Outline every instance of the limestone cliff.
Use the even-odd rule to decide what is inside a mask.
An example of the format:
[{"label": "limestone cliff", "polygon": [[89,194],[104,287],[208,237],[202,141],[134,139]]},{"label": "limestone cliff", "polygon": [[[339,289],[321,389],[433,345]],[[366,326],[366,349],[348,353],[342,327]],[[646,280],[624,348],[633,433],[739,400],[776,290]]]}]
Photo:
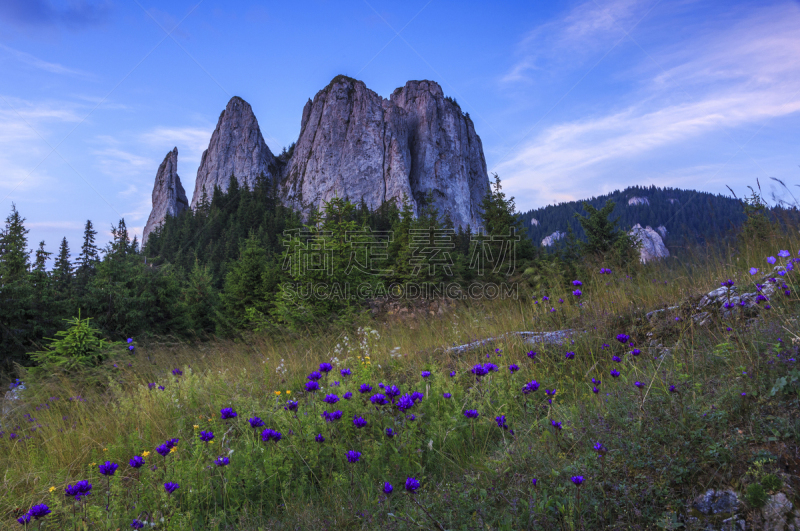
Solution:
[{"label": "limestone cliff", "polygon": [[220,187],[223,191],[227,190],[231,176],[235,177],[241,186],[245,184],[252,188],[258,176],[262,173],[268,178],[277,177],[277,167],[276,160],[263,138],[256,118],[250,105],[242,99],[235,96],[229,102],[219,118],[218,123],[211,137],[208,149],[203,153],[197,174],[191,206],[195,208],[205,192],[210,200],[215,185]]},{"label": "limestone cliff", "polygon": [[168,153],[158,169],[152,194],[152,209],[142,236],[142,247],[146,242],[148,235],[169,216],[176,216],[188,208],[188,201],[177,171],[178,150],[176,146],[172,151]]}]

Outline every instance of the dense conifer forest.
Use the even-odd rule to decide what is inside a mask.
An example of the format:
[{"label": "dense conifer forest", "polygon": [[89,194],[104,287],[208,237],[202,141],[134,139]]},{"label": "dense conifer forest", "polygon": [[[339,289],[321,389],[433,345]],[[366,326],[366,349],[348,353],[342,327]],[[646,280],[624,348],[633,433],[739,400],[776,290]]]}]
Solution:
[{"label": "dense conifer forest", "polygon": [[[601,208],[609,199],[615,203],[610,219],[618,218],[618,226],[626,230],[637,224],[654,227],[663,226],[667,229],[666,244],[674,243],[697,242],[723,239],[744,222],[745,216],[742,202],[734,198],[698,191],[669,188],[633,186],[622,190],[584,200],[561,203],[527,211],[520,214],[523,225],[534,242],[539,245],[542,239],[557,231],[564,232],[573,231],[577,238],[582,236],[579,221],[574,217],[576,213],[585,214],[582,204],[586,202],[596,208]],[[531,223],[535,219],[539,225]]]}]

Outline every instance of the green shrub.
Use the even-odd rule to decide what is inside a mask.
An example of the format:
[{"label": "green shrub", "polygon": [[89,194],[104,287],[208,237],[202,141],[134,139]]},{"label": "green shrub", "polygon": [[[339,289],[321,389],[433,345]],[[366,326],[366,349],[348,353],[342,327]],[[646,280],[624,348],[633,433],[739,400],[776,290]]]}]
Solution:
[{"label": "green shrub", "polygon": [[64,320],[69,323],[67,330],[56,332],[56,338],[49,338],[50,343],[46,350],[31,353],[31,357],[38,365],[31,370],[34,375],[51,375],[63,372],[73,372],[77,370],[94,367],[100,364],[106,356],[111,348],[120,344],[111,342],[98,337],[99,331],[90,325],[90,318],[81,319],[79,313],[78,317]]},{"label": "green shrub", "polygon": [[778,491],[782,486],[782,481],[779,477],[774,474],[767,474],[762,478],[760,482],[763,487],[768,491]]},{"label": "green shrub", "polygon": [[767,500],[768,495],[764,487],[758,483],[753,483],[748,486],[745,496],[746,501],[754,508],[759,508],[764,506]]}]

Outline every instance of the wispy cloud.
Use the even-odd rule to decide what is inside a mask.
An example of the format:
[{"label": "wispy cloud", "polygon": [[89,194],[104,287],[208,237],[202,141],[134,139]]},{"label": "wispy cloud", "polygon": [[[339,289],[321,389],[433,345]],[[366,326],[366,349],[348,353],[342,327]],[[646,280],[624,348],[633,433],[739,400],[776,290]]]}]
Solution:
[{"label": "wispy cloud", "polygon": [[59,64],[45,61],[25,52],[20,51],[2,44],[0,44],[0,50],[4,51],[6,56],[14,59],[30,67],[56,74],[61,74],[85,77],[93,77],[92,74],[78,70],[69,68]]},{"label": "wispy cloud", "polygon": [[58,7],[48,0],[3,0],[0,4],[0,20],[14,24],[22,24],[30,26],[62,26],[72,29],[79,29],[101,25],[108,21],[111,10],[111,5],[108,1],[94,2],[86,0],[78,0],[70,2],[65,6]]},{"label": "wispy cloud", "polygon": [[[683,41],[673,49],[666,37],[662,46],[645,50],[627,70],[629,88],[620,92],[613,105],[604,104],[604,108],[585,118],[551,124],[539,132],[496,168],[518,196],[526,196],[539,204],[572,194],[581,197],[603,192],[597,187],[611,183],[616,166],[650,156],[663,156],[683,143],[715,135],[730,146],[732,152],[740,148],[747,152],[744,135],[734,140],[730,135],[731,130],[755,124],[751,134],[771,119],[800,112],[800,32],[800,10],[794,4],[781,4],[752,12],[727,28],[697,33],[692,42]],[[564,40],[575,41],[583,34],[592,40],[609,25],[602,18],[598,24],[563,24]],[[721,165],[722,153],[709,153],[706,165]],[[688,187],[700,188],[702,183],[694,181]]]},{"label": "wispy cloud", "polygon": [[582,65],[587,56],[603,52],[598,47],[612,38],[617,40],[624,35],[623,29],[628,30],[638,17],[645,13],[655,1],[639,2],[632,0],[613,0],[601,2],[589,1],[574,7],[562,18],[542,24],[533,29],[520,41],[516,51],[517,60],[501,79],[502,83],[515,83],[533,80],[533,76],[545,70],[549,72],[555,70],[573,69]]}]

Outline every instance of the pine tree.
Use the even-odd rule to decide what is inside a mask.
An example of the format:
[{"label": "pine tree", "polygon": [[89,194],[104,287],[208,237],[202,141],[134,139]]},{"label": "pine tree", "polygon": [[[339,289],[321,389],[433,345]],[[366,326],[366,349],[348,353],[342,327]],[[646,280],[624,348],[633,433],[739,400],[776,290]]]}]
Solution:
[{"label": "pine tree", "polygon": [[27,235],[30,231],[24,227],[25,218],[21,216],[13,203],[11,214],[7,217],[5,227],[0,233],[0,282],[5,283],[20,279],[27,273],[30,267],[30,252],[27,247]]},{"label": "pine tree", "polygon": [[93,228],[92,220],[87,220],[85,225],[83,243],[81,247],[81,251],[77,259],[76,275],[79,279],[84,286],[95,272],[96,265],[99,261],[99,250],[95,243],[95,238],[97,233]]},{"label": "pine tree", "polygon": [[69,260],[70,256],[70,251],[67,239],[64,237],[60,245],[56,260],[55,261],[53,273],[54,276],[61,284],[69,282],[72,276],[73,267]]},{"label": "pine tree", "polygon": [[51,252],[47,252],[45,248],[45,241],[43,240],[39,243],[39,248],[36,250],[35,255],[34,271],[38,273],[46,273],[46,263],[49,258],[52,254]]}]

